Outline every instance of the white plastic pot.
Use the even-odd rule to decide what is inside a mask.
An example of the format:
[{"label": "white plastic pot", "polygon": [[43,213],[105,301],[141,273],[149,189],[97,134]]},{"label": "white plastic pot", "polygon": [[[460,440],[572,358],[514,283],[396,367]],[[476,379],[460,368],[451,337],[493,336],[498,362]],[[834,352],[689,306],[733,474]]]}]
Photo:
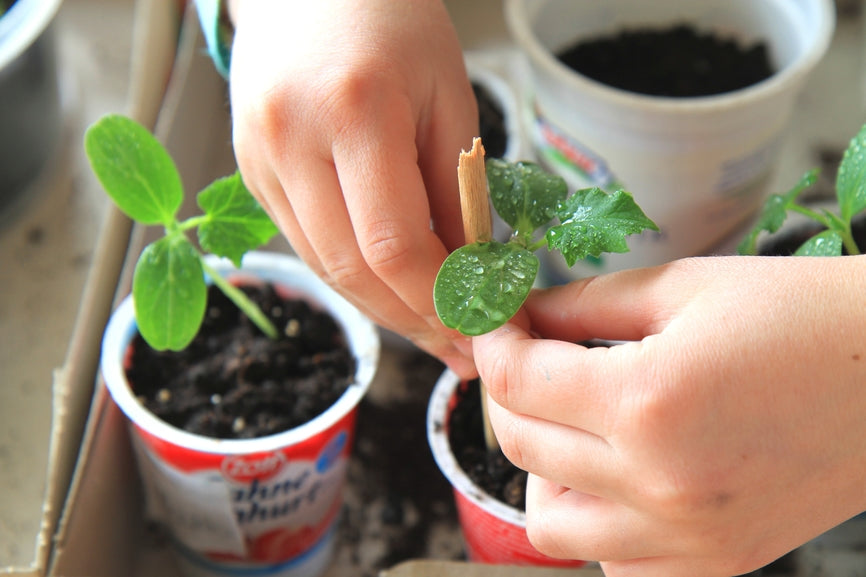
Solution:
[{"label": "white plastic pot", "polygon": [[137,332],[131,296],[126,298],[112,316],[104,334],[101,367],[109,393],[129,421],[139,469],[144,482],[150,515],[168,526],[186,575],[214,577],[268,575],[283,577],[314,577],[321,574],[331,561],[345,478],[354,435],[356,408],[370,386],[378,364],[380,345],[375,325],[316,276],[296,257],[268,252],[250,252],[244,257],[242,269],[237,270],[229,261],[209,258],[209,264],[224,276],[270,283],[331,313],[344,332],[357,363],[355,380],[333,406],[311,421],[290,430],[270,436],[246,440],[223,440],[192,434],[169,425],[144,408],[130,388],[123,365],[131,341]]},{"label": "white plastic pot", "polygon": [[[549,259],[546,265],[556,282],[619,269],[658,264],[682,257],[704,254],[745,221],[760,207],[779,157],[780,148],[798,94],[806,78],[825,53],[835,25],[833,0],[527,0],[504,0],[508,27],[525,57],[528,71],[522,97],[532,145],[541,162],[564,176],[574,188],[597,186],[607,189],[621,187],[631,192],[649,217],[659,225],[661,234],[649,233],[629,238],[630,254],[605,255],[599,262],[582,262],[570,271],[557,259]],[[747,43],[766,41],[776,71],[770,78],[743,89],[712,96],[681,98],[647,96],[610,87],[577,73],[557,59],[556,52],[584,38],[614,33],[625,27],[650,26],[659,28],[683,22]]]}]

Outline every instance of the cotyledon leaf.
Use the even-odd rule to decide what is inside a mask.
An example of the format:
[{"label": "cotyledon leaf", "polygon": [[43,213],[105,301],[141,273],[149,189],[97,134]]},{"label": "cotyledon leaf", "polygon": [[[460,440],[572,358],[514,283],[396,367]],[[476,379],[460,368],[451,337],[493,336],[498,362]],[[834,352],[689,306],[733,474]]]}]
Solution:
[{"label": "cotyledon leaf", "polygon": [[539,263],[537,257],[530,251],[516,244],[493,241],[466,245],[451,253],[441,267],[434,286],[434,302],[438,316],[445,325],[469,336],[476,336],[493,330],[508,321],[520,308],[530,292],[538,270]]}]

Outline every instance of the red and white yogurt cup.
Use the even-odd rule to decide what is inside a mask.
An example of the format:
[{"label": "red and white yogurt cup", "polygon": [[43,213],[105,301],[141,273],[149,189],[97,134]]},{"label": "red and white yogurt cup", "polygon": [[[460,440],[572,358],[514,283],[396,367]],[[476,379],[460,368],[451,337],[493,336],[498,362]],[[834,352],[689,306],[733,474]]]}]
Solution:
[{"label": "red and white yogurt cup", "polygon": [[445,370],[438,380],[431,395],[427,416],[427,435],[435,461],[452,486],[468,558],[474,562],[492,564],[534,566],[579,567],[585,565],[585,561],[556,559],[540,553],[531,544],[526,533],[526,513],[495,498],[471,480],[458,463],[449,443],[449,422],[451,413],[459,401],[459,386],[466,384],[452,370]]},{"label": "red and white yogurt cup", "polygon": [[145,488],[149,515],[167,526],[175,543],[183,569],[189,576],[245,576],[314,577],[322,573],[331,561],[347,468],[354,436],[357,406],[369,387],[377,368],[380,346],[378,333],[373,323],[331,289],[297,258],[277,253],[253,252],[246,254],[240,271],[227,261],[211,258],[208,263],[225,276],[237,275],[272,282],[290,294],[301,296],[331,313],[343,329],[357,362],[355,381],[330,409],[303,425],[275,435],[250,440],[223,440],[192,434],[165,423],[143,407],[133,393],[125,377],[124,357],[137,330],[131,296],[126,298],[112,316],[104,333],[101,370],[112,398],[129,420],[133,446]]}]

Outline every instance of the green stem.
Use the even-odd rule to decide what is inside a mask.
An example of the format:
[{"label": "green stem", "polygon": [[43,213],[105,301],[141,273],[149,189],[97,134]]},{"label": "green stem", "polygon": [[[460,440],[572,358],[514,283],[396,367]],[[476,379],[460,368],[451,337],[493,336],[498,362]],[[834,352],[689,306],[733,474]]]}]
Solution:
[{"label": "green stem", "polygon": [[214,283],[265,335],[274,340],[278,338],[278,331],[274,325],[254,302],[241,290],[229,282],[216,271],[212,268],[202,261],[202,266],[205,273],[209,275]]},{"label": "green stem", "polygon": [[850,229],[849,229],[846,234],[842,235],[843,243],[845,248],[849,255],[857,255],[861,254],[859,248],[854,239]]},{"label": "green stem", "polygon": [[548,243],[546,237],[542,237],[542,238],[534,243],[530,244],[527,248],[530,252],[534,252],[543,247],[546,247]]},{"label": "green stem", "polygon": [[176,224],[176,229],[180,231],[185,231],[193,229],[208,221],[210,216],[206,215],[200,215],[198,216],[191,217],[183,221]]},{"label": "green stem", "polygon": [[793,204],[790,207],[792,211],[797,212],[819,223],[828,229],[836,231],[842,239],[845,248],[849,255],[857,255],[861,254],[851,231],[850,222],[846,222],[838,217],[823,214],[800,205]]},{"label": "green stem", "polygon": [[831,224],[829,219],[825,215],[801,205],[793,204],[790,205],[790,209],[818,222],[827,228],[831,228]]}]

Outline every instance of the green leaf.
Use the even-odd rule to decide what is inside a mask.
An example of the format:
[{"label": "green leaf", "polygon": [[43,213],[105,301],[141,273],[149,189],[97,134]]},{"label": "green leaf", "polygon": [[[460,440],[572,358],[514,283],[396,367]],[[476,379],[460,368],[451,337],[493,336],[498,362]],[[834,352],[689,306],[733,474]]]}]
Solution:
[{"label": "green leaf", "polygon": [[196,200],[206,216],[198,229],[199,241],[203,249],[219,256],[231,259],[236,266],[240,267],[242,258],[245,253],[267,243],[279,231],[269,217],[245,186],[239,172],[235,174],[215,181],[199,193]]},{"label": "green leaf", "polygon": [[841,219],[849,222],[856,215],[866,208],[866,155],[866,126],[864,126],[850,142],[839,165],[836,181],[836,191],[840,212]]},{"label": "green leaf", "polygon": [[197,334],[204,317],[207,298],[207,290],[199,254],[189,241],[182,235],[176,234],[161,238],[145,248],[136,265],[133,278],[133,299],[139,332],[152,348],[159,350],[183,350]]},{"label": "green leaf", "polygon": [[484,334],[506,323],[519,309],[525,301],[533,285],[539,266],[538,258],[531,252],[515,243],[494,242],[468,244],[451,253],[441,267],[434,286],[434,302],[438,316],[444,325],[469,336]]},{"label": "green leaf", "polygon": [[738,246],[738,253],[742,255],[752,255],[757,254],[757,242],[761,232],[775,233],[779,230],[786,220],[789,209],[793,206],[801,193],[816,183],[820,170],[812,169],[804,174],[796,185],[784,194],[773,194],[766,199],[755,224]]},{"label": "green leaf", "polygon": [[631,194],[622,190],[609,194],[595,187],[576,191],[562,203],[556,213],[562,224],[549,228],[546,236],[549,247],[560,249],[569,267],[587,256],[599,257],[603,252],[628,252],[626,237],[648,229],[658,231],[657,225],[647,217],[635,202]]},{"label": "green leaf", "polygon": [[533,231],[552,220],[558,204],[566,198],[568,190],[566,182],[562,177],[546,172],[537,164],[530,162],[511,163],[500,159],[491,159],[486,162],[486,170],[492,204],[500,217],[514,229],[523,234],[531,235]]},{"label": "green leaf", "polygon": [[145,128],[131,119],[120,115],[110,114],[104,116],[86,130],[84,141],[84,147],[92,169],[107,193],[122,212],[134,220],[147,225],[161,224],[167,227],[173,223],[184,196],[181,179],[173,161],[161,143]]},{"label": "green leaf", "polygon": [[794,256],[842,256],[843,239],[836,231],[830,230],[827,230],[815,235],[800,246],[794,254]]}]

